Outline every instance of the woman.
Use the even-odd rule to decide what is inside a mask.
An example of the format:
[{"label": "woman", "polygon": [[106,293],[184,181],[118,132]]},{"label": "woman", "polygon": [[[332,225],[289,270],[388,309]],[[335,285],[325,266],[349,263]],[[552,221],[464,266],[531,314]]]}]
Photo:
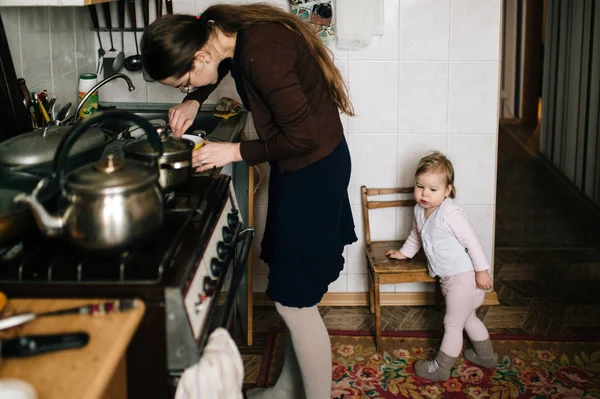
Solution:
[{"label": "woman", "polygon": [[331,387],[331,350],[329,337],[317,306],[331,282],[337,279],[343,267],[343,247],[357,240],[347,193],[351,164],[338,110],[352,116],[353,112],[342,78],[325,46],[307,24],[281,9],[264,4],[226,5],[210,6],[201,16],[167,15],[154,22],[144,32],[141,49],[144,69],[153,79],[188,93],[183,103],[172,108],[169,113],[169,123],[175,134],[181,135],[190,127],[202,103],[226,74],[231,71],[244,106],[251,111],[259,139],[235,143],[209,143],[193,153],[193,166],[202,171],[243,160],[251,165],[269,161],[271,168],[268,212],[260,257],[269,265],[267,294],[274,302],[288,329],[284,368],[275,386],[268,389],[255,389],[248,393],[251,398],[292,398],[329,399]]}]

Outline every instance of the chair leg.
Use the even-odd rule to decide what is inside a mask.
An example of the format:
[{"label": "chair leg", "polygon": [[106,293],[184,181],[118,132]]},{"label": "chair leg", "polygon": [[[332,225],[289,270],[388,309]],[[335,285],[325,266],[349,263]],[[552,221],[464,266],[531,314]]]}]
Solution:
[{"label": "chair leg", "polygon": [[379,274],[374,274],[374,281],[375,317],[376,348],[379,353],[383,350],[382,336],[381,325],[381,312],[380,293]]},{"label": "chair leg", "polygon": [[368,279],[369,299],[369,309],[371,314],[375,314],[375,297],[374,299],[375,291],[374,287],[373,276],[374,272],[369,268],[368,273]]}]

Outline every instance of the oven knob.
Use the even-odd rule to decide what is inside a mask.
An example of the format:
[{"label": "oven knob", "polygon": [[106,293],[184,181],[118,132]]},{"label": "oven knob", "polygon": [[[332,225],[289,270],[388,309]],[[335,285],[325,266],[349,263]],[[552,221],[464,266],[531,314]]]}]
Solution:
[{"label": "oven knob", "polygon": [[210,269],[213,276],[218,276],[221,272],[223,270],[224,264],[216,258],[212,258],[211,262],[210,263]]},{"label": "oven knob", "polygon": [[226,244],[230,243],[233,238],[233,233],[229,227],[227,226],[223,226],[222,231],[222,233],[223,239]]},{"label": "oven knob", "polygon": [[219,242],[217,245],[217,254],[220,260],[225,260],[226,257],[228,252],[228,246],[223,242]]},{"label": "oven knob", "polygon": [[230,213],[228,214],[227,218],[228,222],[228,226],[233,229],[235,227],[239,220],[238,212],[236,209],[232,209]]},{"label": "oven knob", "polygon": [[209,297],[213,296],[215,291],[216,285],[216,280],[213,280],[207,276],[204,279],[203,284],[203,288],[204,294],[208,297]]}]

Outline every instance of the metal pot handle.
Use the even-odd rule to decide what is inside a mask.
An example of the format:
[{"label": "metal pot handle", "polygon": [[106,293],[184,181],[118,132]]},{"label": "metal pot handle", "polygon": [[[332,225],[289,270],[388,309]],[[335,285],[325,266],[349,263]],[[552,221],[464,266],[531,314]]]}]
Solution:
[{"label": "metal pot handle", "polygon": [[129,112],[117,110],[109,110],[100,112],[88,118],[80,119],[69,133],[63,137],[56,151],[53,163],[52,179],[62,181],[64,175],[64,171],[68,158],[69,153],[76,141],[88,128],[101,122],[107,119],[116,120],[127,122],[132,126],[137,125],[145,132],[150,143],[160,156],[163,154],[163,147],[158,134],[149,121],[135,114]]}]

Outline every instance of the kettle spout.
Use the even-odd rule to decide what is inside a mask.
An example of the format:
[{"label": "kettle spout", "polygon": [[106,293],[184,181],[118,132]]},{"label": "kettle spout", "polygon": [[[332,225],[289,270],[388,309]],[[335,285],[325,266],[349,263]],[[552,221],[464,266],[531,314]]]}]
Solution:
[{"label": "kettle spout", "polygon": [[28,204],[36,221],[38,227],[46,236],[57,236],[61,234],[65,220],[60,216],[54,216],[48,213],[42,204],[37,200],[38,193],[48,185],[49,180],[44,177],[37,185],[31,194],[28,195],[23,193],[16,195],[13,200],[15,202],[20,202]]}]

